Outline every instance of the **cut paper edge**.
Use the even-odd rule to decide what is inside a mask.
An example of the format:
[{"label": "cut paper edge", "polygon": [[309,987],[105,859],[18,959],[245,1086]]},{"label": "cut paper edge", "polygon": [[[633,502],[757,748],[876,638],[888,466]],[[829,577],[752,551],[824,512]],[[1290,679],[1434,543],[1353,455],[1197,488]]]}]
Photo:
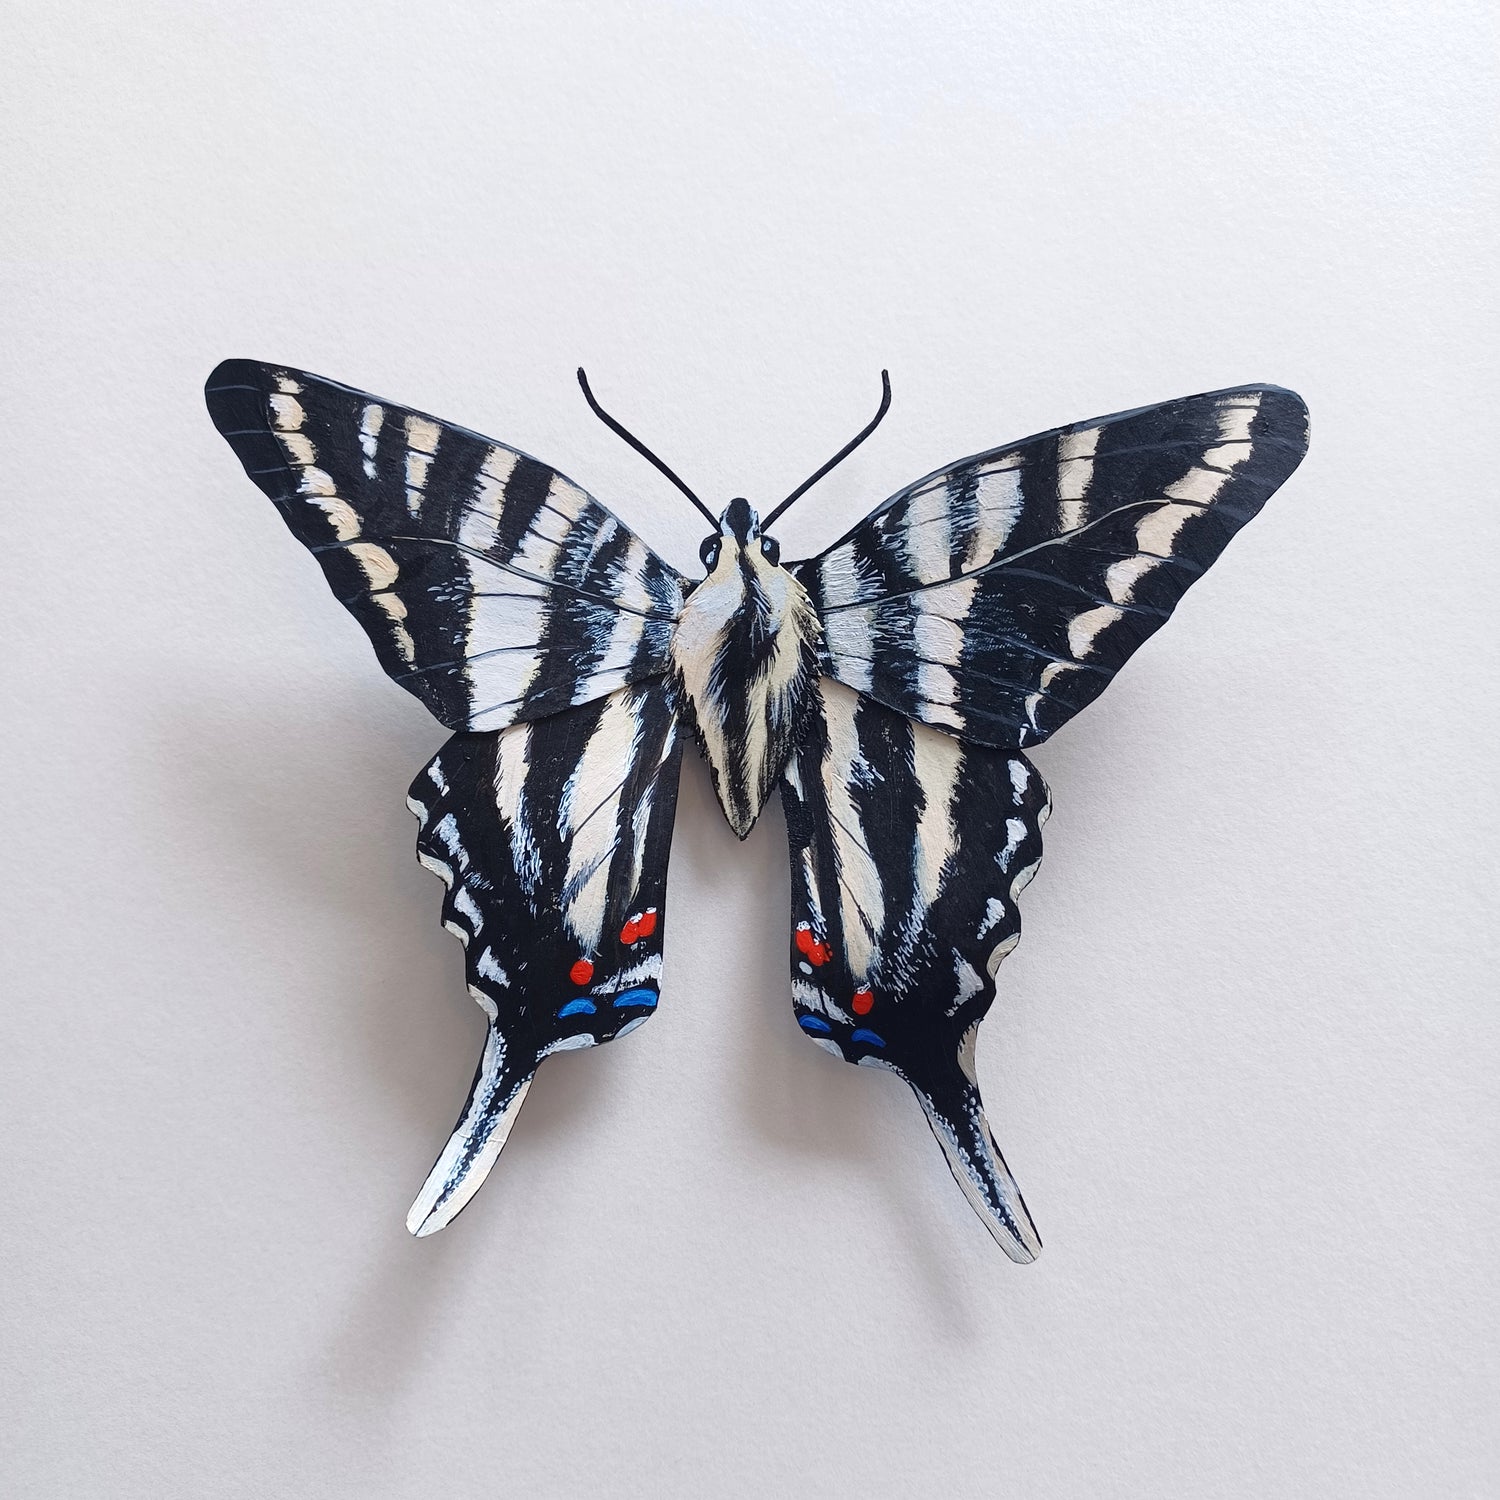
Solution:
[{"label": "cut paper edge", "polygon": [[977,1089],[963,1091],[961,1111],[952,1116],[943,1113],[922,1090],[913,1087],[956,1182],[997,1243],[1018,1265],[1034,1262],[1043,1246],[1020,1192],[989,1129]]},{"label": "cut paper edge", "polygon": [[464,1112],[428,1175],[407,1216],[406,1227],[414,1237],[426,1237],[443,1229],[461,1212],[482,1185],[503,1148],[535,1075],[527,1076],[506,1098],[499,1093],[504,1077],[504,1043],[491,1026],[479,1068]]}]

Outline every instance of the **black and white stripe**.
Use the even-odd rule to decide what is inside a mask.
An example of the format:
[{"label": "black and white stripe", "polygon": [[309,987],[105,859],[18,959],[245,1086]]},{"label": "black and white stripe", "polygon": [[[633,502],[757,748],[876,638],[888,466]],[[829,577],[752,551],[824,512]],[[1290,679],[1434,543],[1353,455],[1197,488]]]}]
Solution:
[{"label": "black and white stripe", "polygon": [[1041,862],[1040,830],[1049,810],[1046,786],[1024,755],[962,744],[824,676],[809,705],[807,734],[785,773],[783,796],[791,848],[793,905],[792,988],[799,1024],[826,1049],[852,1063],[890,1068],[911,1085],[962,1189],[1001,1246],[1017,1261],[1033,1259],[1041,1244],[985,1119],[973,1062],[976,1029],[994,999],[996,969],[1020,938],[1018,896]]},{"label": "black and white stripe", "polygon": [[[407,800],[419,818],[418,857],[444,881],[443,923],[464,943],[469,989],[490,1020],[486,1043],[464,1111],[411,1210],[407,1227],[420,1236],[444,1227],[468,1201],[492,1165],[540,1061],[553,1052],[600,1044],[636,1028],[652,1013],[659,990],[667,868],[682,746],[670,689],[659,680],[638,684],[534,723],[520,723],[498,734],[459,734],[452,738],[414,781]],[[629,925],[648,912],[653,919],[645,936]],[[580,980],[580,961],[592,972]]]},{"label": "black and white stripe", "polygon": [[556,712],[663,673],[684,581],[602,505],[560,473],[514,449],[436,419],[294,369],[235,360],[220,365],[207,382],[206,397],[213,420],[255,482],[275,501],[294,534],[316,555],[337,596],[364,626],[386,671],[452,729],[495,730]]},{"label": "black and white stripe", "polygon": [[1299,463],[1307,447],[1307,409],[1293,392],[1257,385],[1207,394],[1067,427],[975,456],[908,486],[818,558],[795,566],[822,620],[832,676],[903,713],[978,743],[1007,747],[1035,746],[1096,697],[1131,654],[1163,624],[1184,592]]}]

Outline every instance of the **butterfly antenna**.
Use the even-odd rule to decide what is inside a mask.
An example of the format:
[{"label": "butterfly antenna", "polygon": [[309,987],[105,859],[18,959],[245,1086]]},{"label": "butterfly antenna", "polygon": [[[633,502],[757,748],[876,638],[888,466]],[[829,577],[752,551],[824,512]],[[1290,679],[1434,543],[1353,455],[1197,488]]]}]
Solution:
[{"label": "butterfly antenna", "polygon": [[577,377],[584,396],[594,414],[607,426],[647,460],[688,498],[717,530],[718,519],[677,474],[622,425],[602,408],[591,391],[584,369],[580,366],[577,371]]},{"label": "butterfly antenna", "polygon": [[874,432],[888,411],[891,403],[891,389],[888,371],[882,370],[881,375],[883,390],[882,400],[875,416],[868,425],[837,453],[798,487],[761,522],[761,531],[765,530],[810,488],[846,458]]}]

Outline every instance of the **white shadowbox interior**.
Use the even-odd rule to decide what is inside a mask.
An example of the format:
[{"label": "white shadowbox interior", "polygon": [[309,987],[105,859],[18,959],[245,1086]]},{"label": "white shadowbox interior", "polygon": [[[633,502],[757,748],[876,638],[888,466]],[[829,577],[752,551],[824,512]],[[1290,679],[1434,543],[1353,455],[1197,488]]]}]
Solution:
[{"label": "white shadowbox interior", "polygon": [[[1478,1495],[1500,1492],[1495,945],[1495,415],[1493,24],[1480,7],[1072,5],[1025,16],[988,6],[721,4],[50,7],[9,24],[1,389],[7,421],[7,1001],[0,1013],[0,1476],[26,1497],[614,1495]],[[703,523],[587,412],[573,369],[710,501],[778,499],[866,418],[884,365],[896,400],[880,432],[786,518],[786,555],[816,552],[899,485],[962,454],[1062,422],[1247,380],[1293,386],[1313,412],[1309,459],[1099,701],[1035,755],[1056,807],[979,1055],[992,1121],[1047,1246],[1035,1267],[1011,1266],[972,1216],[899,1082],[839,1065],[798,1036],[786,994],[786,841],[774,806],[743,846],[726,827],[696,754],[684,763],[660,1014],[619,1045],[547,1062],[489,1184],[451,1230],[415,1243],[402,1216],[462,1100],[482,1032],[402,795],[444,731],[381,674],[361,633],[210,427],[200,385],[225,355],[285,360],[485,431],[562,467],[691,573]]]}]

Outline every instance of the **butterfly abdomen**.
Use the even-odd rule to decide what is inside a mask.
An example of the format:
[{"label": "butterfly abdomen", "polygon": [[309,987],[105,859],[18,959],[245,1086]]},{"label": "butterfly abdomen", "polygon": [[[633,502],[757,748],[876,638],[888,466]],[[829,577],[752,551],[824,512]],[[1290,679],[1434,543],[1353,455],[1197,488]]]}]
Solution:
[{"label": "butterfly abdomen", "polygon": [[749,545],[726,533],[725,544],[709,574],[686,599],[671,645],[673,676],[700,747],[710,766],[716,792],[730,825],[741,839],[749,833],[793,749],[818,668],[822,631],[806,589],[789,571],[767,560],[751,532]]}]

